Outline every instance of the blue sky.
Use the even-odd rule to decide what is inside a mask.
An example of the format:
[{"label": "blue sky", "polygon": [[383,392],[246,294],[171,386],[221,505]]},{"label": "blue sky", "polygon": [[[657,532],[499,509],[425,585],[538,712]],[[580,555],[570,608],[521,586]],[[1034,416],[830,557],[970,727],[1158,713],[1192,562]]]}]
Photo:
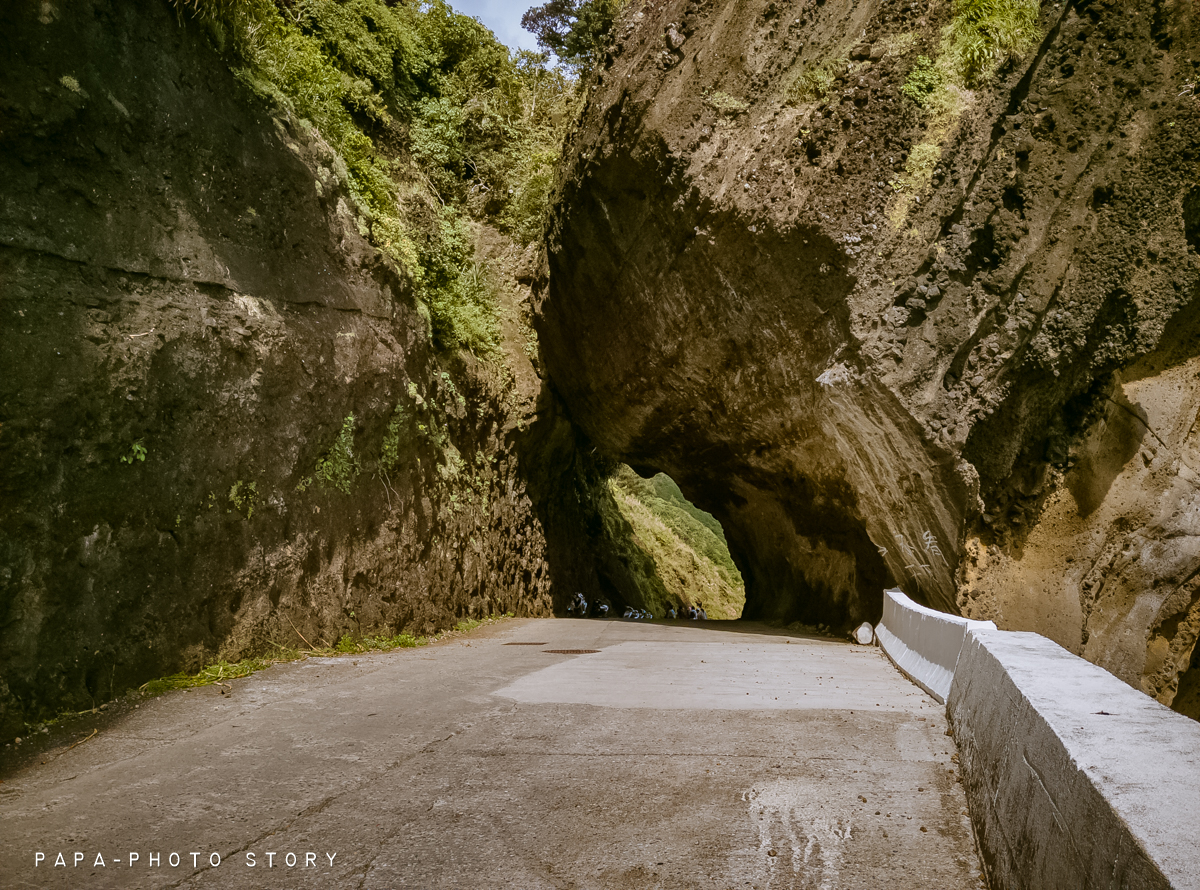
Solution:
[{"label": "blue sky", "polygon": [[498,40],[512,49],[523,48],[537,51],[536,39],[520,27],[520,20],[525,11],[532,6],[540,5],[539,0],[478,0],[449,0],[451,6],[458,12],[478,18],[483,24],[492,30]]}]

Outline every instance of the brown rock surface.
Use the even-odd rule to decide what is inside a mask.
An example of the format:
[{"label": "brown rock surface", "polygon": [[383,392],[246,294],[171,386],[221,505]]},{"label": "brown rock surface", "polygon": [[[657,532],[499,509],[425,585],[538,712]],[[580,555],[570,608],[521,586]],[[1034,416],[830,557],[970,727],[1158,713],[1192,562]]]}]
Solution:
[{"label": "brown rock surface", "polygon": [[[690,498],[720,519],[747,585],[746,616],[851,622],[879,617],[881,588],[893,581],[940,608],[1041,631],[1168,702],[1196,641],[1200,543],[1195,530],[1196,309],[1200,235],[1200,107],[1194,93],[1200,52],[1195,9],[1187,2],[1042,4],[1040,44],[978,88],[952,91],[953,109],[938,116],[920,109],[900,91],[918,55],[935,56],[953,4],[839,0],[726,4],[679,1],[630,4],[571,144],[549,244],[549,276],[536,319],[547,369],[573,420],[614,457],[671,474]],[[796,88],[821,70],[834,78],[822,99]]]},{"label": "brown rock surface", "polygon": [[[318,135],[236,79],[197,26],[182,23],[166,2],[133,5],[98,2],[19,4],[3,12],[0,45],[7,72],[0,90],[0,604],[0,735],[10,739],[29,720],[93,706],[157,676],[282,645],[333,644],[342,634],[429,633],[462,617],[506,611],[547,615],[551,606],[547,532],[527,489],[534,475],[547,505],[560,480],[546,458],[570,472],[575,438],[549,406],[538,437],[526,437],[541,386],[521,343],[505,345],[507,367],[433,353],[424,316],[405,280],[363,236],[370,229],[345,188],[345,169]],[[309,480],[352,414],[353,453],[362,468],[345,492]],[[556,507],[556,553],[570,553],[571,515]],[[504,307],[505,333],[517,338],[519,305]],[[384,459],[391,425],[394,463]],[[481,251],[502,252],[484,236]]]}]

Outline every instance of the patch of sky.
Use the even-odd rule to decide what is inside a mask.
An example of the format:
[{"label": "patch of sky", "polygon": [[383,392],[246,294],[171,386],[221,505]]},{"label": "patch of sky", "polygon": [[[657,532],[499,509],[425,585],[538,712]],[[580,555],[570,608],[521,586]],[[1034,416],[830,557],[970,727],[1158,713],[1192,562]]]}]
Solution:
[{"label": "patch of sky", "polygon": [[476,18],[492,31],[497,39],[512,50],[521,49],[538,50],[536,40],[533,35],[521,28],[520,19],[529,6],[537,5],[536,0],[519,0],[515,2],[508,0],[449,0],[456,11]]}]

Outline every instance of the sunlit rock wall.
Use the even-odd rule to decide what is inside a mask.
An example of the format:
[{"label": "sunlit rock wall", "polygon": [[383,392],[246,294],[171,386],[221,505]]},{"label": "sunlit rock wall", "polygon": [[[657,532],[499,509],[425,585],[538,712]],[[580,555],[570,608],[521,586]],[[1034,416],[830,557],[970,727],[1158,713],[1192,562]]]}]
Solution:
[{"label": "sunlit rock wall", "polygon": [[[955,88],[937,113],[917,106],[900,90],[919,56],[938,57],[954,5],[946,2],[766,0],[738,3],[693,2],[630,3],[570,147],[549,244],[550,279],[541,296],[538,324],[552,381],[574,420],[615,458],[669,473],[695,502],[721,519],[747,586],[748,615],[848,622],[879,616],[881,589],[893,581],[931,605],[1045,633],[1167,699],[1196,642],[1194,575],[1200,560],[1193,533],[1191,432],[1197,407],[1190,383],[1198,274],[1200,139],[1195,11],[1189,2],[1042,4],[1037,45],[976,89]],[[830,76],[824,96],[809,88],[821,71]]]}]

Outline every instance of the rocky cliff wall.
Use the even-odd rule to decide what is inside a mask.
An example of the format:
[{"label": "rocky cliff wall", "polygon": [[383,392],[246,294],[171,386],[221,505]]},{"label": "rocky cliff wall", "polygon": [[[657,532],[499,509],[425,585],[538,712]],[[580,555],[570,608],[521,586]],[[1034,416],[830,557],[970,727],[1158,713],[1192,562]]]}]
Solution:
[{"label": "rocky cliff wall", "polygon": [[846,623],[879,617],[882,588],[893,581],[933,606],[1048,634],[1168,702],[1195,644],[1197,623],[1194,446],[1197,289],[1200,278],[1200,106],[1195,95],[1199,52],[1194,5],[1170,0],[1141,4],[1087,0],[1041,4],[1033,47],[1000,65],[986,82],[945,84],[921,106],[914,71],[944,58],[957,5],[949,2],[818,0],[665,0],[629,4],[567,156],[537,323],[552,384],[588,435],[616,458],[669,473],[696,503],[720,518],[747,585],[747,615]]},{"label": "rocky cliff wall", "polygon": [[[559,575],[595,585],[594,572],[571,544],[579,527],[574,434],[542,392],[522,334],[519,293],[502,310],[504,356],[438,355],[430,345],[428,318],[403,277],[369,242],[370,224],[348,196],[344,166],[313,129],[236,79],[200,29],[179,20],[167,3],[15,3],[0,16],[0,50],[7,71],[0,89],[0,561],[0,728],[11,737],[26,720],[93,705],[156,676],[281,645],[332,644],[343,634],[429,632],[470,614],[545,614],[551,607],[550,553],[558,554]],[[495,260],[509,248],[481,236],[480,250]]]}]

